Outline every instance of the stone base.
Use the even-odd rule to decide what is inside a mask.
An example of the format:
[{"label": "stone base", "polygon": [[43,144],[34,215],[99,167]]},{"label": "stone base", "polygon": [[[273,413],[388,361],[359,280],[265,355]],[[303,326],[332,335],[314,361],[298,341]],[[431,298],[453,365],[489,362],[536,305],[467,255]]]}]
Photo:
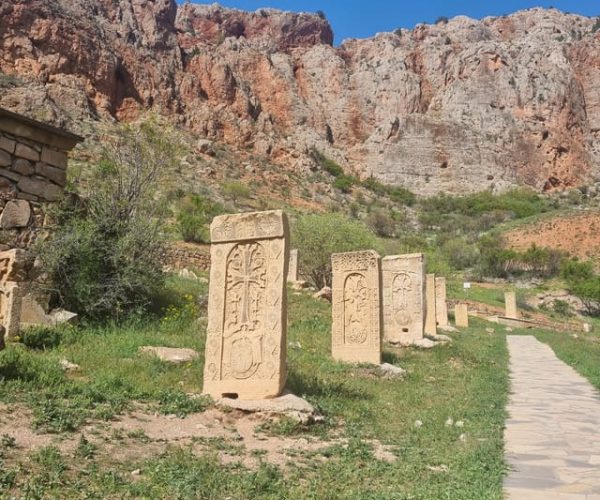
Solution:
[{"label": "stone base", "polygon": [[222,398],[216,401],[217,406],[225,407],[251,413],[263,413],[283,415],[296,420],[301,423],[308,423],[321,421],[323,417],[319,415],[313,406],[305,400],[290,393],[285,394],[276,398],[257,400],[247,400],[226,398]]}]

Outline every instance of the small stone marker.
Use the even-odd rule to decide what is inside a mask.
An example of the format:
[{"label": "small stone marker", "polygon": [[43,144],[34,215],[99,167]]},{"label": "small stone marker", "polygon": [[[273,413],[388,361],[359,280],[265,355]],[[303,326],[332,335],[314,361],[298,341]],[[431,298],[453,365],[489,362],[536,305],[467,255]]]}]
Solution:
[{"label": "small stone marker", "polygon": [[436,299],[435,274],[426,274],[426,284],[425,288],[426,292],[426,307],[425,326],[424,331],[425,335],[437,335],[436,320]]},{"label": "small stone marker", "polygon": [[455,305],[455,323],[456,327],[462,327],[466,328],[469,326],[468,309],[468,305],[464,303],[460,303]]},{"label": "small stone marker", "polygon": [[289,232],[286,214],[280,210],[220,216],[214,219],[211,225],[211,263],[209,289],[209,303],[204,380],[204,392],[216,399],[226,398],[253,399],[273,398],[281,394],[286,380],[286,329],[287,325],[286,292],[287,264],[289,256]]},{"label": "small stone marker", "polygon": [[513,319],[518,319],[518,314],[516,297],[516,293],[514,291],[510,292],[505,292],[505,317]]},{"label": "small stone marker", "polygon": [[20,329],[21,303],[21,290],[18,283],[14,282],[6,282],[0,285],[0,324],[4,327],[5,331],[4,335],[5,339],[10,339],[18,336]]},{"label": "small stone marker", "polygon": [[379,365],[381,361],[381,300],[380,277],[380,257],[374,250],[334,254],[331,256],[333,273],[332,282],[332,355],[334,359],[350,362],[365,362]]},{"label": "small stone marker", "polygon": [[383,337],[386,342],[410,345],[423,338],[423,331],[425,316],[425,284],[424,279],[425,257],[423,253],[384,257],[381,262],[382,270]]},{"label": "small stone marker", "polygon": [[298,250],[293,248],[290,252],[288,271],[287,278],[287,282],[294,283],[298,281]]},{"label": "small stone marker", "polygon": [[446,277],[435,277],[435,293],[436,297],[435,301],[436,305],[436,318],[437,326],[442,327],[448,326],[448,314],[446,292]]}]

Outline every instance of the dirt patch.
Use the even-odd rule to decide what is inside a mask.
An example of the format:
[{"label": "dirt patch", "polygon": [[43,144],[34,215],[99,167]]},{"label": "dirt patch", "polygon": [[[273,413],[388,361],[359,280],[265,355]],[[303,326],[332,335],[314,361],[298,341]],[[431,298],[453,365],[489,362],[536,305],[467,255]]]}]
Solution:
[{"label": "dirt patch", "polygon": [[559,216],[506,232],[503,236],[508,247],[520,251],[526,250],[534,244],[539,247],[545,247],[566,252],[571,256],[586,260],[593,260],[600,268],[600,212],[588,212],[583,214]]},{"label": "dirt patch", "polygon": [[[73,455],[82,436],[97,447],[97,455],[106,461],[128,463],[156,456],[171,446],[188,446],[198,453],[209,451],[216,452],[222,463],[240,463],[249,468],[254,469],[264,462],[283,467],[300,462],[325,459],[321,453],[333,445],[347,446],[347,440],[334,431],[328,440],[311,435],[272,435],[263,425],[279,422],[277,417],[211,408],[202,413],[188,415],[184,418],[153,413],[140,404],[135,410],[110,422],[93,421],[74,433],[50,434],[34,431],[31,426],[31,411],[19,404],[0,405],[0,435],[7,435],[15,438],[15,445],[6,458],[7,463],[16,462],[42,447],[55,446],[64,454]],[[389,447],[376,440],[369,440],[374,456],[381,461],[395,461],[396,457]]]}]

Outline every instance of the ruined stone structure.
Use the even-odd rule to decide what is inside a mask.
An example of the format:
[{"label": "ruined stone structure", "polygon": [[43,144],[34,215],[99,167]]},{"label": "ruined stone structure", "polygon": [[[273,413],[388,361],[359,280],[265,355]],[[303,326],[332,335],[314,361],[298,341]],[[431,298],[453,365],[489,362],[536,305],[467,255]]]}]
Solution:
[{"label": "ruined stone structure", "polygon": [[332,355],[334,359],[350,362],[363,362],[377,364],[381,363],[381,347],[382,342],[381,329],[382,320],[381,315],[380,258],[377,252],[370,250],[356,252],[333,254],[331,258],[332,264]]},{"label": "ruined stone structure", "polygon": [[516,293],[513,291],[511,292],[505,292],[505,317],[513,319],[517,319],[519,318],[518,314],[516,297]]},{"label": "ruined stone structure", "polygon": [[287,324],[286,291],[287,264],[289,256],[289,234],[287,216],[281,211],[269,211],[216,217],[211,225],[211,260],[208,321],[204,378],[204,392],[216,398],[229,397],[244,399],[259,399],[275,397],[281,394],[286,380],[286,332]]},{"label": "ruined stone structure", "polygon": [[0,108],[0,320],[8,337],[17,335],[19,329],[21,300],[30,278],[27,271],[27,252],[23,251],[32,245],[38,233],[44,228],[45,222],[44,207],[46,203],[58,200],[66,183],[67,154],[82,138],[78,136]]},{"label": "ruined stone structure", "polygon": [[459,303],[455,305],[455,323],[456,327],[462,327],[466,328],[469,326],[468,309],[468,305],[465,303]]},{"label": "ruined stone structure", "polygon": [[437,316],[436,309],[436,281],[435,274],[426,274],[426,283],[425,287],[426,293],[426,311],[424,331],[425,335],[431,335],[433,336],[437,334],[437,329],[436,320]]},{"label": "ruined stone structure", "polygon": [[436,314],[436,318],[437,326],[442,327],[448,326],[448,310],[447,306],[446,283],[446,278],[442,277],[435,277],[435,294]]},{"label": "ruined stone structure", "polygon": [[424,338],[423,333],[425,314],[425,257],[423,253],[396,256],[387,256],[382,259],[382,293],[383,315],[383,339],[388,342],[409,345]]},{"label": "ruined stone structure", "polygon": [[287,282],[293,283],[298,281],[298,251],[299,250],[295,249],[290,250],[290,255],[288,269]]}]

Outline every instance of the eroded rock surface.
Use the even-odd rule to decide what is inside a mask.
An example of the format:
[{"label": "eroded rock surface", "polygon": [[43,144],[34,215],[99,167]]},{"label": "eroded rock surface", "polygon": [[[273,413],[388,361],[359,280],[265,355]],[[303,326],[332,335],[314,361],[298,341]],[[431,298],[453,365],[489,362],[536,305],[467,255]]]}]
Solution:
[{"label": "eroded rock surface", "polygon": [[461,16],[437,25],[423,25],[362,40],[349,40],[333,48],[331,26],[317,15],[285,13],[265,8],[250,14],[213,5],[177,5],[174,0],[17,0],[0,5],[0,81],[2,85],[0,105],[78,130],[103,117],[132,118],[151,107],[210,140],[248,149],[282,166],[296,171],[311,168],[313,148],[338,161],[346,170],[364,177],[372,174],[386,182],[402,184],[419,193],[447,192],[464,193],[490,188],[499,190],[523,183],[544,191],[584,184],[600,173],[600,33],[593,30],[595,20],[550,9],[531,9],[508,16],[475,20]]}]

